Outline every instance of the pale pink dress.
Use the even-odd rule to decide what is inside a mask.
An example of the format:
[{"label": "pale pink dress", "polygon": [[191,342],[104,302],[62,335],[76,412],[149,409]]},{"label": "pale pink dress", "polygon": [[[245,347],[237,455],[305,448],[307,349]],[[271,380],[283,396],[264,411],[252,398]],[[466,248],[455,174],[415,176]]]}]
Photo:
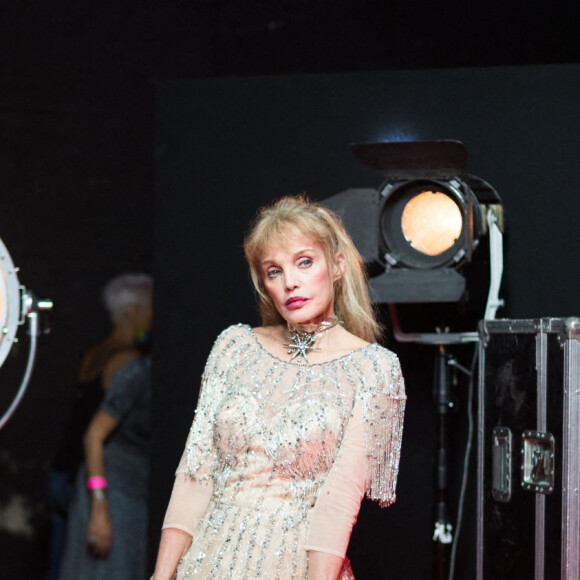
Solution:
[{"label": "pale pink dress", "polygon": [[195,578],[223,580],[285,580],[306,578],[309,550],[319,550],[344,558],[343,579],[353,578],[345,553],[364,493],[385,507],[394,501],[399,461],[405,400],[404,387],[398,360],[393,353],[374,343],[323,364],[299,364],[282,360],[267,352],[248,325],[235,325],[222,332],[214,344],[204,372],[200,398],[184,453],[176,473],[175,484],[163,527],[181,529],[194,537],[191,546],[178,567],[177,580]]}]

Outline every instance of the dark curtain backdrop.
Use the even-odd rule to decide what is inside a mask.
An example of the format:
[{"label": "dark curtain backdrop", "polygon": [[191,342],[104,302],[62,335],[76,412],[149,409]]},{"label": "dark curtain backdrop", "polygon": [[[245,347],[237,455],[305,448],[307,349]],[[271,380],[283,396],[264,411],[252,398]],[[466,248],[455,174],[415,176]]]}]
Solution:
[{"label": "dark curtain backdrop", "polygon": [[[576,159],[580,144],[580,124],[576,96],[580,87],[580,67],[573,65],[412,71],[195,80],[157,81],[156,204],[155,270],[157,275],[155,373],[155,429],[153,447],[151,545],[155,547],[175,468],[191,421],[203,365],[217,332],[235,322],[259,323],[241,248],[244,231],[258,206],[284,194],[306,192],[317,201],[348,188],[380,186],[381,176],[363,167],[349,152],[350,143],[389,140],[460,139],[469,153],[468,171],[490,182],[502,198],[506,214],[507,232],[503,296],[508,304],[501,316],[526,318],[577,314],[577,217],[580,205],[576,191]],[[430,346],[400,345],[387,335],[384,343],[400,354],[409,396],[397,505],[382,511],[365,503],[353,536],[350,553],[357,579],[429,578],[432,562],[434,408],[432,402],[433,352]],[[462,380],[456,394],[458,412],[452,420],[452,509],[454,514],[465,440],[467,384]],[[471,474],[457,578],[473,579],[473,490],[476,482]],[[469,366],[471,349],[461,348],[457,355]]]}]

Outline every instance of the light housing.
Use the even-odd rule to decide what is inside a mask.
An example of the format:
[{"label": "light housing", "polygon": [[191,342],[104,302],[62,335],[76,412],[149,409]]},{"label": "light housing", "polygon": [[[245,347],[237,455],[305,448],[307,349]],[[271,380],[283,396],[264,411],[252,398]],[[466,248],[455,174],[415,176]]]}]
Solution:
[{"label": "light housing", "polygon": [[[349,189],[323,200],[323,204],[339,213],[368,267],[371,291],[375,302],[384,304],[483,303],[479,319],[484,318],[485,298],[492,307],[485,309],[485,318],[493,318],[501,302],[497,296],[499,281],[491,281],[489,244],[482,243],[488,240],[491,224],[500,237],[499,250],[493,258],[497,260],[500,281],[503,261],[501,239],[503,228],[503,211],[500,197],[490,184],[466,171],[467,151],[459,140],[356,144],[351,146],[356,157],[368,167],[381,173],[385,179],[378,189]],[[494,296],[487,294],[493,284]]]}]

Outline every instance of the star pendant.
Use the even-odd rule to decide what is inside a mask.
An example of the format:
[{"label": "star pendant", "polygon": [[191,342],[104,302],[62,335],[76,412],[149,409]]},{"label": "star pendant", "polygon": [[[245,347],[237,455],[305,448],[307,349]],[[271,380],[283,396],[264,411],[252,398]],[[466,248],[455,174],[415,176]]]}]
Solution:
[{"label": "star pendant", "polygon": [[313,346],[317,338],[315,333],[303,332],[304,333],[292,332],[290,335],[291,342],[283,345],[288,348],[287,349],[288,354],[292,354],[290,361],[296,358],[298,362],[301,362],[303,357],[306,363],[308,363],[306,352],[314,350],[320,350],[320,348]]}]

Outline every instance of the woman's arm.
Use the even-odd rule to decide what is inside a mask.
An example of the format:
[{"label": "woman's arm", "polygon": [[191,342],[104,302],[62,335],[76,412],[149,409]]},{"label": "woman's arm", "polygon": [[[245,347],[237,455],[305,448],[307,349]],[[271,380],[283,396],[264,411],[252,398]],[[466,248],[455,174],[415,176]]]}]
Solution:
[{"label": "woman's arm", "polygon": [[224,347],[230,348],[234,342],[226,340],[237,329],[233,327],[220,334],[213,347],[205,367],[198,401],[193,422],[186,443],[184,451],[176,471],[173,489],[165,515],[154,576],[154,580],[166,580],[174,578],[179,562],[185,555],[191,544],[196,528],[206,509],[213,493],[213,471],[215,459],[213,432],[216,421],[216,411],[223,394],[225,382],[217,371],[220,363],[223,359]]},{"label": "woman's arm", "polygon": [[158,554],[153,580],[170,580],[174,578],[178,563],[185,554],[191,543],[192,536],[181,530],[173,528],[167,528],[162,531]]},{"label": "woman's arm", "polygon": [[340,574],[352,528],[356,521],[362,498],[365,492],[373,499],[378,499],[383,507],[395,501],[395,488],[398,470],[405,402],[404,385],[398,360],[384,359],[388,364],[381,376],[387,378],[386,388],[373,390],[370,394],[355,406],[337,457],[322,488],[312,512],[310,529],[305,547],[310,551],[308,580],[335,580]]},{"label": "woman's arm", "polygon": [[[99,409],[92,420],[84,436],[85,458],[87,478],[96,477],[105,477],[103,446],[108,437],[117,427],[118,421],[106,412]],[[87,542],[88,550],[93,556],[103,558],[107,557],[110,551],[112,535],[112,529],[106,493],[106,489],[99,488],[100,491],[92,490],[91,495],[91,514],[87,536]]]},{"label": "woman's arm", "polygon": [[319,494],[312,510],[310,530],[304,547],[310,552],[308,580],[334,580],[338,575],[344,560],[352,528],[356,521],[365,487],[365,459],[363,435],[363,423],[360,405],[357,405],[350,420],[337,457]]},{"label": "woman's arm", "polygon": [[178,564],[187,551],[191,543],[194,531],[206,508],[213,491],[213,482],[209,480],[198,481],[183,473],[177,472],[174,486],[163,524],[162,532],[154,578],[160,580],[173,578]]}]

